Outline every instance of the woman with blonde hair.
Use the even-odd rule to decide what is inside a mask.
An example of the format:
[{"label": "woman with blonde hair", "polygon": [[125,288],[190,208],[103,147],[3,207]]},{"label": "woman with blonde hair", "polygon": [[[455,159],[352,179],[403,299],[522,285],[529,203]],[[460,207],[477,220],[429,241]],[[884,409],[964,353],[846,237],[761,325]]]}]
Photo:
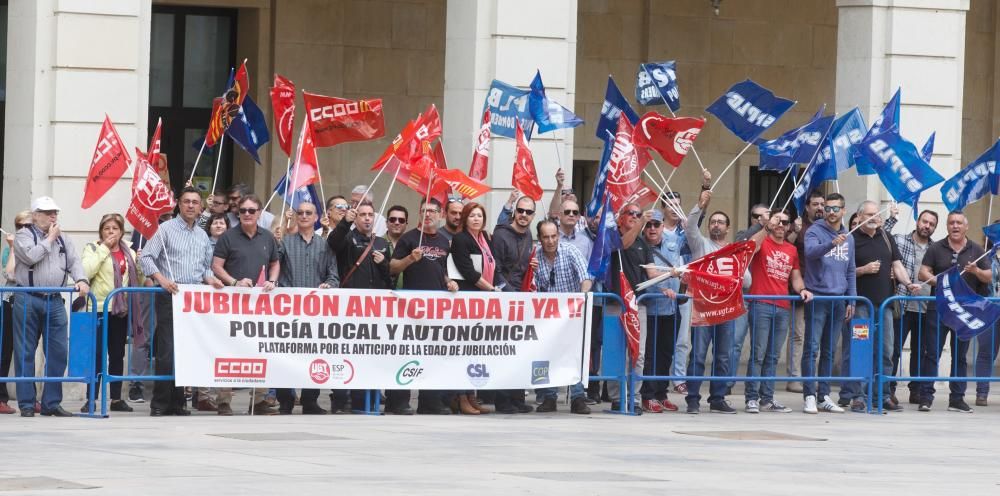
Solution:
[{"label": "woman with blonde hair", "polygon": [[[83,251],[82,262],[86,276],[91,282],[91,291],[96,299],[99,317],[96,362],[97,374],[101,373],[102,334],[104,301],[114,289],[141,286],[144,278],[137,263],[135,252],[122,241],[124,230],[124,219],[120,214],[112,213],[102,216],[99,225],[100,241],[86,244]],[[108,370],[111,375],[122,375],[124,367],[125,348],[130,324],[134,336],[138,337],[145,333],[137,301],[125,293],[116,293],[108,307]],[[134,411],[121,397],[122,382],[115,382],[110,385],[111,411],[128,412]],[[80,410],[85,413],[89,408],[89,387],[87,401]]]}]

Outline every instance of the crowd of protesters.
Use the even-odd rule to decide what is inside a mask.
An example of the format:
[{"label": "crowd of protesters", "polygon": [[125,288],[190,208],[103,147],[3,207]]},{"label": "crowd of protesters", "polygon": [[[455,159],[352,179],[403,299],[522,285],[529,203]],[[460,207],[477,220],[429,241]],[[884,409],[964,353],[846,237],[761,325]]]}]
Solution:
[{"label": "crowd of protesters", "polygon": [[[122,376],[128,359],[131,374],[173,374],[172,298],[180,284],[274,288],[279,287],[394,289],[445,291],[519,291],[530,272],[538,292],[618,292],[619,271],[634,286],[744,239],[755,241],[755,253],[742,279],[748,312],[733,320],[710,326],[693,326],[683,278],[671,277],[641,292],[642,331],[637,373],[670,379],[644,381],[636,390],[639,412],[701,412],[703,377],[727,378],[708,381],[707,411],[734,415],[733,390],[746,351],[743,411],[753,414],[793,412],[774,397],[779,361],[787,362],[786,390],[802,394],[802,413],[868,412],[873,400],[861,383],[821,379],[850,376],[851,318],[871,317],[865,298],[877,309],[893,295],[931,295],[936,275],[957,265],[966,271],[961,276],[978,294],[994,296],[1000,287],[1000,261],[967,237],[968,221],[961,212],[948,214],[944,238],[932,239],[939,220],[935,211],[920,211],[911,232],[898,232],[895,208],[883,222],[875,202],[863,201],[845,225],[846,203],[842,195],[811,193],[802,216],[755,204],[746,229],[736,232],[729,214],[711,209],[711,175],[705,171],[702,188],[685,215],[681,192],[666,193],[650,211],[629,203],[617,212],[616,223],[623,245],[612,257],[608,282],[593,279],[588,269],[599,217],[588,218],[561,171],[557,175],[557,193],[546,209],[515,191],[499,213],[491,232],[485,205],[455,197],[422,200],[414,211],[398,204],[377,212],[365,185],[328,199],[324,206],[304,202],[276,217],[263,209],[261,199],[242,183],[206,198],[189,185],[179,192],[176,214],[162,215],[157,233],[147,241],[136,235],[124,243],[125,221],[119,213],[105,214],[97,225],[98,237],[79,250],[58,226],[59,207],[52,197],[35,198],[30,210],[19,213],[2,255],[7,285],[28,288],[72,286],[77,295],[92,293],[100,310],[114,289],[132,286],[157,286],[166,291],[149,298],[117,292],[108,305],[108,373]],[[68,353],[66,294],[28,290],[4,296],[1,375],[34,376],[36,351],[42,340],[45,377],[64,376]],[[968,377],[969,341],[958,340],[952,330],[938,323],[933,301],[909,301],[891,306],[893,318],[882,320],[882,348],[874,351],[872,367],[889,375],[936,377],[945,342],[951,343],[953,377]],[[536,389],[533,405],[525,390],[418,391],[414,410],[410,390],[383,391],[385,414],[514,414],[557,411],[558,388]],[[121,382],[110,383],[111,411],[131,412],[130,403],[150,401],[150,415],[189,415],[192,409],[233,416],[232,389],[179,388],[169,381],[157,381],[150,396],[139,381],[131,383],[125,396]],[[376,395],[362,390],[334,390],[322,406],[319,389],[252,391],[249,415],[292,414],[298,405],[302,414],[350,413],[373,407]],[[36,402],[36,384],[17,382],[17,406],[21,416],[72,416],[62,405],[62,384],[46,382]],[[591,382],[588,389],[581,382],[568,388],[569,412],[588,415],[595,404],[608,401],[618,410],[618,382]],[[980,335],[973,365],[976,377],[991,376],[1000,340],[993,331]],[[601,372],[601,315],[619,311],[610,303],[595,305],[591,349],[591,374]],[[919,411],[931,411],[934,401],[934,381],[909,381],[907,401]],[[965,381],[949,382],[948,411],[969,413]],[[894,382],[882,391],[884,411],[903,411]],[[988,405],[989,382],[977,384],[975,404]],[[16,414],[2,386],[0,413]],[[462,279],[449,278],[449,257]],[[910,350],[908,364],[901,357],[906,342]]]}]

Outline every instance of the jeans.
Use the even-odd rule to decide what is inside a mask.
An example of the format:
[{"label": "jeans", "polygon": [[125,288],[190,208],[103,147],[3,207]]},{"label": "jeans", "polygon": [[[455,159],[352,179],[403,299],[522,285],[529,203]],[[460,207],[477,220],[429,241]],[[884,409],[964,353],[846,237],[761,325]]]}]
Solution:
[{"label": "jeans", "polygon": [[[732,341],[735,322],[731,320],[717,325],[693,327],[691,331],[693,348],[692,360],[689,366],[689,376],[705,376],[705,365],[709,344],[713,346],[712,370],[710,376],[726,376],[731,374],[730,361],[732,350]],[[726,381],[720,381],[712,380],[710,384],[708,401],[710,405],[716,402],[724,400],[727,389]],[[701,398],[700,392],[701,380],[689,380],[686,400],[689,405],[693,404],[697,405]]]},{"label": "jeans", "polygon": [[[39,339],[43,340],[45,363],[45,377],[63,377],[66,371],[68,355],[67,320],[63,299],[57,295],[50,297],[41,297],[25,293],[14,294],[14,352],[15,374],[19,377],[35,377],[35,355]],[[51,411],[59,407],[62,400],[62,383],[51,382],[44,385],[41,403],[41,412]],[[16,386],[18,404],[21,411],[33,409],[36,395],[34,383],[20,381]]]},{"label": "jeans", "polygon": [[[1000,337],[997,332],[995,324],[990,331],[984,332],[977,336],[977,340],[978,350],[975,365],[975,377],[992,377],[993,373],[994,365],[1000,345]],[[977,382],[976,389],[977,396],[987,396],[990,389],[990,382]]]},{"label": "jeans", "polygon": [[[646,321],[647,337],[645,344],[645,354],[647,358],[644,365],[643,375],[670,376],[673,354],[676,329],[678,320],[675,315],[647,315]],[[647,380],[642,383],[640,391],[643,400],[663,400],[667,398],[668,386],[668,380]]]},{"label": "jeans", "polygon": [[789,343],[787,359],[787,375],[790,377],[801,377],[801,371],[802,355],[804,347],[805,317],[805,305],[798,302],[793,302],[794,326],[791,333],[791,339],[789,339]]},{"label": "jeans", "polygon": [[[900,320],[900,331],[894,345],[892,357],[892,375],[908,375],[912,377],[920,377],[920,367],[925,358],[922,354],[921,330],[926,324],[923,313],[905,311]],[[900,364],[902,347],[909,336],[910,342],[909,368],[905,374],[902,370]],[[919,394],[920,383],[916,381],[911,381],[907,384],[911,394]],[[891,393],[895,393],[897,384],[894,380],[890,385]]]},{"label": "jeans", "polygon": [[[632,371],[639,376],[643,373],[644,369],[647,334],[646,326],[640,325],[640,333],[639,352]],[[618,402],[621,394],[619,381],[606,381],[609,396],[612,402]],[[621,307],[615,304],[610,304],[605,307],[605,312],[609,311],[613,314],[620,313]],[[640,323],[646,320],[646,309],[645,305],[638,305]],[[643,381],[636,381],[634,385],[634,392],[638,393],[642,391]]]},{"label": "jeans", "polygon": [[[733,348],[730,360],[732,367],[733,375],[737,375],[742,354],[742,350],[749,330],[751,318],[750,313],[750,305],[747,305],[748,312],[738,317],[734,321],[734,337]],[[730,389],[735,385],[735,381],[728,381],[727,385]],[[748,360],[747,375],[749,375],[750,365]],[[751,341],[754,339],[751,336]]]},{"label": "jeans", "polygon": [[[937,317],[937,310],[928,305],[927,317],[921,338],[924,346],[924,362],[921,368],[921,377],[938,377],[939,361],[944,346],[946,334],[951,334],[949,339],[952,357],[951,377],[967,377],[968,368],[967,357],[970,341],[958,340],[953,330],[941,324]],[[949,401],[961,400],[964,396],[967,386],[966,382],[949,382]],[[933,380],[921,383],[921,403],[932,404],[935,391]]]},{"label": "jeans", "polygon": [[[570,386],[570,399],[573,400],[586,397],[586,393],[583,387],[582,381]],[[553,387],[541,388],[534,390],[538,393],[540,393],[543,399],[549,399],[558,400],[558,392],[559,388]]]},{"label": "jeans", "polygon": [[[805,304],[805,316],[804,343],[801,364],[801,371],[802,377],[813,377],[830,376],[833,363],[833,336],[844,331],[846,304],[844,300],[832,300],[830,301],[812,301]],[[817,396],[820,401],[826,396],[830,394],[830,384],[826,381],[818,381],[818,389],[816,381],[803,381],[803,397]],[[817,369],[817,355],[818,357],[818,372]]]},{"label": "jeans", "polygon": [[[680,317],[680,324],[675,339],[672,376],[681,377],[687,375],[688,366],[690,355],[692,349],[691,334],[691,303],[689,299],[684,305],[678,305]],[[674,380],[675,384],[684,384],[685,380]]]},{"label": "jeans", "polygon": [[[789,310],[770,303],[755,301],[751,303],[750,314],[752,316],[751,347],[747,376],[752,378],[774,376],[776,372],[778,359],[782,351],[789,329],[789,323],[790,319]],[[763,402],[772,402],[774,397],[774,380],[747,380],[745,387],[745,397],[746,401],[759,399]]]}]

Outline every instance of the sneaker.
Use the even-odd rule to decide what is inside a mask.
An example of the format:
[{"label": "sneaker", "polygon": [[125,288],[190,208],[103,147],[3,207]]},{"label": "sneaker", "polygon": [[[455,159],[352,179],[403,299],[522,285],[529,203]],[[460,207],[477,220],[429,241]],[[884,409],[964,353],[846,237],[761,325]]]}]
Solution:
[{"label": "sneaker", "polygon": [[766,401],[760,404],[760,410],[764,412],[781,413],[789,413],[793,410],[775,401]]},{"label": "sneaker", "polygon": [[973,413],[973,410],[964,400],[960,399],[949,402],[948,411],[951,411],[963,413]]},{"label": "sneaker", "polygon": [[893,403],[890,401],[883,401],[883,410],[886,411],[897,412],[902,411],[905,409],[897,403]]},{"label": "sneaker", "polygon": [[650,413],[663,413],[663,408],[659,401],[653,399],[649,400],[642,400],[641,407],[643,411]]},{"label": "sneaker", "polygon": [[673,389],[675,393],[683,394],[687,394],[688,390],[686,383],[682,383],[675,385]]},{"label": "sneaker", "polygon": [[710,413],[732,414],[736,414],[736,410],[731,407],[728,402],[729,401],[722,400],[710,403]]},{"label": "sneaker", "polygon": [[848,398],[843,398],[843,397],[838,399],[837,404],[839,406],[843,408],[847,408],[851,406],[852,400]]},{"label": "sneaker", "polygon": [[813,394],[812,395],[806,396],[804,400],[803,413],[810,414],[817,414],[818,412],[816,398]]},{"label": "sneaker", "polygon": [[931,403],[921,403],[918,408],[918,411],[923,412],[930,412],[931,410]]},{"label": "sneaker", "polygon": [[5,402],[0,402],[0,414],[12,414],[16,413],[16,410],[10,406],[4,401]]},{"label": "sneaker", "polygon": [[978,406],[984,407],[988,406],[988,400],[986,395],[977,395],[975,403],[977,407]]},{"label": "sneaker", "polygon": [[667,399],[663,399],[665,400],[660,401],[661,406],[662,406],[664,411],[676,412],[679,409],[677,405],[672,403]]},{"label": "sneaker", "polygon": [[686,409],[686,413],[689,414],[699,414],[700,412],[700,408],[698,404],[696,403],[688,403]]},{"label": "sneaker", "polygon": [[128,400],[135,403],[144,403],[145,401],[143,395],[143,390],[139,387],[134,386],[129,388],[128,395]]},{"label": "sneaker", "polygon": [[816,407],[820,410],[829,413],[844,413],[845,410],[833,402],[829,395],[825,395],[822,402]]},{"label": "sneaker", "polygon": [[747,413],[756,414],[760,412],[759,404],[757,400],[748,400],[746,403],[745,410]]},{"label": "sneaker", "polygon": [[850,410],[855,413],[867,413],[867,405],[864,399],[860,398],[856,398],[850,402]]}]

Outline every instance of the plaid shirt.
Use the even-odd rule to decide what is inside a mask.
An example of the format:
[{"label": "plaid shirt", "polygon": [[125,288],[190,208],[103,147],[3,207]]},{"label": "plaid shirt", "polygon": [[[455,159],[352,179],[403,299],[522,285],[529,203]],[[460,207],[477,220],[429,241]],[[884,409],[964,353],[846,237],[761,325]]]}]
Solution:
[{"label": "plaid shirt", "polygon": [[592,280],[582,255],[576,247],[564,242],[559,242],[555,258],[551,263],[539,244],[536,253],[538,265],[534,275],[536,284],[539,292],[580,292],[582,282],[586,280]]},{"label": "plaid shirt", "polygon": [[[918,275],[923,256],[933,239],[929,240],[928,244],[921,248],[913,241],[913,230],[907,234],[893,234],[902,259],[902,263],[908,274],[911,281],[915,282],[919,281]],[[926,313],[927,302],[907,302],[906,311],[921,313]],[[896,217],[891,217],[884,222],[883,230],[890,234],[897,223]],[[910,294],[905,285],[897,284],[896,296],[909,296]],[[931,294],[929,285],[924,285],[918,295],[927,297]]]}]

